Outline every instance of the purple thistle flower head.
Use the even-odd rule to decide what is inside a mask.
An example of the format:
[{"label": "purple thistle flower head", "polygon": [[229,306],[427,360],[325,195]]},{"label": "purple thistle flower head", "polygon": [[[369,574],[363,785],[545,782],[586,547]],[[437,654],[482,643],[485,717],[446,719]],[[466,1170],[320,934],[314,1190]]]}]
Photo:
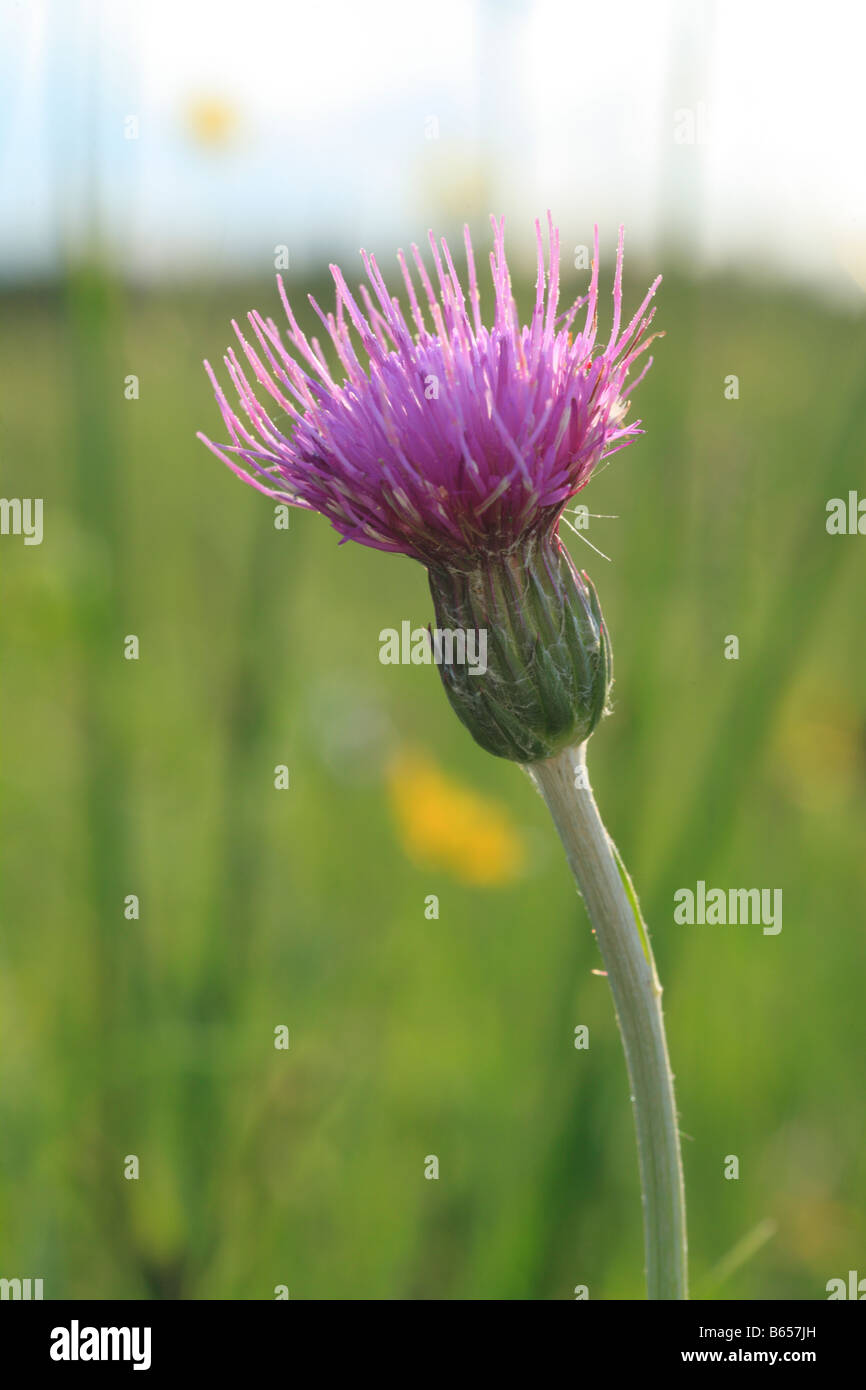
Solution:
[{"label": "purple thistle flower head", "polygon": [[324,514],[344,539],[412,557],[426,565],[439,631],[483,638],[487,656],[484,671],[452,658],[437,660],[451,706],[482,747],[497,755],[531,765],[588,739],[605,709],[611,682],[611,649],[595,591],[558,539],[558,519],[601,460],[631,442],[641,427],[625,420],[630,394],[652,362],[631,380],[633,364],[647,351],[656,280],[627,326],[622,328],[622,230],[619,237],[613,293],[613,324],[606,346],[597,343],[598,232],[588,293],[559,317],[559,236],[549,216],[547,269],[540,225],[536,223],[538,258],[535,305],[530,324],[520,327],[504,250],[504,223],[493,220],[494,248],[490,258],[495,296],[493,327],[483,325],[471,241],[465,230],[469,306],[446,242],[429,237],[439,297],[416,246],[411,251],[423,293],[420,297],[402,251],[399,258],[414,333],[371,256],[361,253],[370,285],[360,288],[360,307],[335,265],[336,313],[326,315],[312,299],[343,372],[336,381],[318,339],[306,339],[277,277],[289,328],[287,346],[274,322],[250,313],[254,344],[233,324],[242,352],[230,349],[224,361],[245,417],[236,413],[206,363],[230,440],[221,446],[199,436],[240,477],[273,499]]},{"label": "purple thistle flower head", "polygon": [[490,258],[496,301],[492,328],[484,326],[469,228],[464,229],[469,304],[446,242],[429,235],[439,297],[416,246],[411,253],[423,293],[419,296],[403,251],[398,254],[414,332],[396,297],[389,293],[374,257],[361,253],[370,286],[360,288],[360,306],[335,265],[336,313],[325,313],[310,299],[330,338],[344,378],[335,380],[318,339],[307,340],[291,308],[280,276],[278,284],[289,327],[286,346],[274,321],[249,313],[254,343],[233,324],[242,351],[230,348],[224,361],[242,410],[234,410],[206,362],[229,438],[223,445],[199,436],[237,475],[271,498],[326,515],[343,539],[414,557],[431,567],[475,568],[485,557],[513,555],[533,536],[550,536],[570,500],[584,487],[598,463],[641,433],[639,422],[625,423],[630,394],[653,360],[631,381],[631,370],[649,344],[656,280],[627,326],[621,324],[623,239],[620,231],[613,291],[613,325],[606,346],[597,343],[598,230],[588,293],[559,316],[559,236],[550,216],[547,273],[540,225],[536,223],[538,258],[535,305],[530,324],[520,327],[504,250],[504,221],[493,221],[494,245]]}]

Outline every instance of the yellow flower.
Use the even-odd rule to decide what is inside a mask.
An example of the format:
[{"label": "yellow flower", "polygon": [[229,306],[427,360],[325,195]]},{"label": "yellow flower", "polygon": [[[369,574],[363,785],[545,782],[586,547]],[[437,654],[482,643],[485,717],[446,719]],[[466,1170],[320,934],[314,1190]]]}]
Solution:
[{"label": "yellow flower", "polygon": [[853,703],[839,691],[805,687],[788,700],[776,724],[773,750],[777,769],[792,801],[802,808],[814,812],[829,811],[849,803],[857,794],[862,777],[862,718]]},{"label": "yellow flower", "polygon": [[185,121],[187,129],[194,142],[209,149],[222,149],[230,144],[237,130],[239,122],[238,112],[231,103],[221,98],[201,96],[189,101],[185,111]]},{"label": "yellow flower", "polygon": [[418,750],[404,750],[393,758],[387,768],[386,779],[390,805],[404,849],[416,863],[444,867],[464,882],[480,885],[495,885],[510,882],[522,873],[526,859],[525,845],[504,808],[498,803],[471,790],[444,773],[428,755]]}]

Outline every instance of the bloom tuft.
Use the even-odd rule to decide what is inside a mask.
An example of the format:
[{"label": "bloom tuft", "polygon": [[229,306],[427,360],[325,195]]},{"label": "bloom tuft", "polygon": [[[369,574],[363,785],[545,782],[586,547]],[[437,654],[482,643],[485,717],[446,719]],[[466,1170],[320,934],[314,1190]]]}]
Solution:
[{"label": "bloom tuft", "polygon": [[495,247],[489,256],[496,300],[491,328],[482,323],[478,282],[468,228],[464,229],[468,302],[446,241],[429,236],[438,294],[416,245],[410,255],[421,294],[402,250],[398,255],[412,328],[370,254],[361,252],[368,281],[355,299],[338,267],[330,266],[336,286],[336,312],[325,314],[310,296],[343,374],[334,375],[318,338],[308,339],[297,322],[280,276],[277,283],[288,322],[287,344],[272,319],[249,313],[250,335],[232,323],[239,344],[223,360],[241,407],[232,408],[210,364],[206,363],[229,439],[220,444],[199,436],[240,478],[274,499],[324,514],[344,539],[413,557],[427,565],[475,568],[483,556],[510,554],[533,535],[551,534],[570,499],[583,488],[598,463],[642,433],[639,422],[625,422],[630,396],[653,359],[630,381],[632,369],[649,345],[656,279],[626,327],[621,325],[623,237],[620,229],[614,280],[612,332],[604,347],[597,342],[598,229],[588,293],[559,316],[559,234],[548,214],[547,268],[540,224],[536,222],[538,264],[535,305],[529,324],[520,327],[504,247],[504,220],[492,220]]}]

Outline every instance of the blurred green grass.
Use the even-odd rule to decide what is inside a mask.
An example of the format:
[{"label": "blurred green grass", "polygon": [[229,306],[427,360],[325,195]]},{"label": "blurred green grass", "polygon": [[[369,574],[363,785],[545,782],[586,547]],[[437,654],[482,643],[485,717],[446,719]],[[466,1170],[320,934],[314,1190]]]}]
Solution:
[{"label": "blurred green grass", "polygon": [[[0,1088],[0,1274],[43,1277],[49,1298],[270,1298],[281,1283],[297,1298],[568,1298],[581,1282],[593,1298],[642,1297],[640,1205],[627,1085],[610,999],[587,923],[537,798],[518,769],[484,756],[451,715],[434,671],[379,665],[379,629],[430,620],[424,574],[408,561],[337,543],[322,519],[295,513],[288,533],[275,531],[268,501],[237,483],[193,437],[199,427],[222,436],[200,358],[219,359],[231,319],[254,305],[279,316],[272,283],[132,292],[80,270],[62,294],[8,293],[0,304],[0,432],[4,495],[45,498],[44,545],[0,540],[3,764],[2,1084]],[[779,289],[673,278],[663,284],[659,320],[667,333],[636,405],[648,433],[591,483],[589,537],[612,562],[568,539],[598,588],[615,644],[615,712],[593,739],[591,763],[598,799],[641,893],[659,962],[683,1128],[695,1297],[823,1298],[826,1281],[864,1262],[866,1167],[862,1138],[866,752],[862,539],[825,534],[825,503],[862,479],[863,323]],[[397,744],[425,749],[449,775],[503,804],[528,843],[529,869],[517,884],[483,889],[408,858],[386,801],[382,756]],[[715,885],[783,888],[784,930],[674,926],[673,891],[702,879]],[[713,1273],[735,1244],[768,1219],[776,1235],[720,1284]],[[589,1052],[572,1047],[575,1024],[590,1025]],[[740,661],[722,659],[726,634],[740,636]],[[139,635],[140,661],[123,660],[125,634]],[[291,790],[274,790],[273,768],[290,766]],[[424,1181],[424,1157],[439,1155],[440,1181]],[[291,1028],[289,1052],[272,1047],[277,1024]],[[125,1155],[140,1157],[140,1180],[123,1179]],[[140,895],[140,921],[123,918],[128,893]],[[727,1154],[740,1157],[740,1180],[724,1180]],[[140,399],[124,399],[126,374],[140,377]],[[727,374],[739,375],[740,400],[724,399]],[[440,895],[439,920],[423,915],[428,893]]]}]

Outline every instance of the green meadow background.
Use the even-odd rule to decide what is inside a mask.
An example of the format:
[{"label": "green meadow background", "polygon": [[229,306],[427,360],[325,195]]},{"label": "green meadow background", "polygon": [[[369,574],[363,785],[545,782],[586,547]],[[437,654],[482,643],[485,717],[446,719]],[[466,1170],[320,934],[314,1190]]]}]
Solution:
[{"label": "green meadow background", "polygon": [[[643,1297],[641,1210],[627,1081],[609,993],[593,939],[540,800],[521,771],[480,751],[451,714],[434,669],[380,665],[379,629],[432,616],[421,567],[337,540],[323,519],[296,512],[288,532],[275,531],[271,503],[238,483],[193,437],[197,428],[224,437],[200,359],[220,360],[232,318],[252,307],[280,316],[273,282],[134,291],[97,266],[71,269],[61,289],[8,292],[0,302],[0,438],[4,496],[44,497],[44,544],[0,538],[3,924],[0,963],[0,1276],[43,1278],[46,1298],[269,1299],[285,1284],[293,1299],[571,1299],[579,1283],[596,1299]],[[865,486],[866,330],[859,319],[778,287],[678,277],[674,265],[661,288],[656,363],[635,401],[647,435],[612,461],[581,498],[595,514],[587,534],[609,562],[569,535],[571,550],[596,581],[615,646],[615,709],[592,740],[590,765],[600,806],[640,890],[662,977],[684,1143],[694,1298],[823,1299],[828,1279],[866,1270],[866,1149],[863,1145],[866,785],[865,539],[826,534],[826,501]],[[452,862],[410,851],[384,771],[400,747],[430,760],[451,784],[492,804],[523,847],[522,869],[511,881],[478,882]],[[676,926],[672,894],[702,879],[710,886],[782,888],[784,928]],[[630,304],[656,268],[630,266]],[[275,765],[290,767],[290,790],[274,789]],[[589,1025],[589,1050],[574,1049],[575,1025]],[[126,635],[140,638],[140,659],[123,659]],[[739,636],[740,660],[723,659],[727,635]],[[516,285],[524,312],[534,299],[530,278]],[[139,376],[140,399],[124,399],[127,374]],[[139,895],[139,920],[124,917],[127,894]],[[725,399],[725,377],[739,376],[739,400]],[[274,1049],[277,1026],[290,1028],[290,1049]],[[436,1154],[440,1179],[425,1180],[425,1157]],[[128,1154],[139,1158],[139,1180],[123,1177]],[[425,917],[426,895],[439,896],[439,920]],[[724,1178],[727,1156],[738,1156],[739,1179]]]}]

